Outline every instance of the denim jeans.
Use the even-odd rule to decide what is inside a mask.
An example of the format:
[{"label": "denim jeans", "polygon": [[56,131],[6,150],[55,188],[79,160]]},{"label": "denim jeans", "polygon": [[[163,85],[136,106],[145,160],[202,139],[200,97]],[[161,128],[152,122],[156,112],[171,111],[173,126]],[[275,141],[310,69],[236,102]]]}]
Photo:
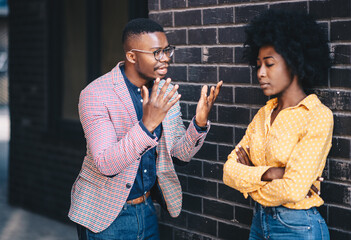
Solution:
[{"label": "denim jeans", "polygon": [[281,240],[330,240],[329,233],[326,223],[318,211],[315,207],[305,210],[299,210],[289,209],[282,206],[274,207],[264,207],[256,202],[255,211],[251,227],[249,240],[256,240],[258,239]]},{"label": "denim jeans", "polygon": [[126,202],[118,216],[112,224],[106,229],[99,233],[95,233],[84,227],[78,224],[77,225],[77,229],[79,240],[142,240],[146,239],[155,240],[159,240],[158,220],[155,208],[151,199],[151,197],[148,197],[145,203],[135,205],[127,204]]}]

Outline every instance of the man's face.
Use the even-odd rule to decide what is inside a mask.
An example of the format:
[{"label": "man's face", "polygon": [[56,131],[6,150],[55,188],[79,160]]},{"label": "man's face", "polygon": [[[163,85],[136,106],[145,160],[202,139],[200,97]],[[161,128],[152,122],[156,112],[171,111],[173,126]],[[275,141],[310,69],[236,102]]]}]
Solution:
[{"label": "man's face", "polygon": [[[137,52],[135,51],[136,56],[136,60],[134,66],[136,70],[140,77],[148,81],[154,80],[157,78],[164,78],[167,73],[167,69],[169,65],[170,58],[164,54],[162,58],[158,61],[155,59],[154,54],[150,53]],[[153,52],[157,50],[166,48],[169,44],[166,37],[165,33],[161,32],[155,32],[153,33],[148,33],[142,34],[137,38],[132,40],[131,47],[134,49],[136,49]]]}]

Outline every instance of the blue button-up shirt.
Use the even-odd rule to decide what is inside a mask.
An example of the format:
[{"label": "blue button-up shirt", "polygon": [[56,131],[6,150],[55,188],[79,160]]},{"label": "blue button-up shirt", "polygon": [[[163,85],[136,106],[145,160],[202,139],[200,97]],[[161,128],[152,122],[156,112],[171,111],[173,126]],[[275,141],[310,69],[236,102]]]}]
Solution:
[{"label": "blue button-up shirt", "polygon": [[[152,188],[156,180],[156,146],[143,154],[141,158],[140,163],[134,183],[127,200],[134,199],[143,195]],[[139,123],[142,128],[150,137],[155,138],[156,134],[157,140],[160,139],[162,131],[162,124],[159,125],[154,131],[155,136],[151,134],[144,125],[141,120],[143,115],[142,100],[141,93],[141,89],[134,85],[130,82],[125,74],[124,67],[125,66],[121,66],[120,68],[131,97],[137,116]],[[149,89],[149,94],[151,92],[152,85]]]},{"label": "blue button-up shirt", "polygon": [[[151,189],[155,183],[156,179],[156,146],[143,154],[141,158],[140,163],[134,183],[127,200],[134,199],[143,195]],[[154,130],[154,135],[150,133],[144,125],[141,120],[143,115],[142,100],[141,93],[141,89],[131,83],[125,74],[124,66],[122,65],[120,69],[122,73],[133,103],[137,116],[139,123],[141,127],[151,138],[157,138],[157,142],[160,138],[162,133],[162,123]],[[194,125],[199,133],[207,131],[207,127],[200,127],[196,125],[195,120],[193,120]],[[153,83],[149,89],[149,93],[151,94],[152,87]]]}]

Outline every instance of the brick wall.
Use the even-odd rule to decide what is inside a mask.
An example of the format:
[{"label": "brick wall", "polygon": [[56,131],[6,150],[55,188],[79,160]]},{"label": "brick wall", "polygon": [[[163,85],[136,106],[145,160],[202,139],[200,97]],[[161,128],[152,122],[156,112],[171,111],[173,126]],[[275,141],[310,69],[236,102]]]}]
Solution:
[{"label": "brick wall", "polygon": [[222,181],[222,168],[228,154],[242,137],[247,126],[257,111],[267,100],[259,87],[252,71],[241,59],[244,36],[243,28],[254,16],[267,9],[293,9],[312,13],[327,31],[335,61],[330,73],[328,82],[323,83],[315,91],[321,99],[334,113],[335,128],[333,139],[333,146],[328,158],[324,174],[325,180],[322,186],[322,195],[326,203],[319,209],[326,220],[329,227],[332,239],[340,240],[351,239],[351,114],[351,0],[325,1],[321,0],[315,1],[262,1],[228,0],[149,0],[149,17],[157,21],[165,27],[169,42],[177,46],[169,76],[180,85],[179,91],[182,95],[181,103],[183,115],[188,123],[193,116],[202,84],[214,84],[221,80],[225,82],[211,116],[212,125],[211,130],[202,149],[186,167],[176,167],[184,192],[183,210],[179,218],[173,219],[163,212],[161,218],[161,235],[163,239],[248,239],[254,203],[251,199],[245,199],[239,192],[224,185]]},{"label": "brick wall", "polygon": [[[182,215],[174,220],[164,212],[161,213],[160,229],[163,240],[182,239],[247,239],[252,216],[253,202],[222,183],[222,168],[228,154],[242,137],[247,126],[254,115],[267,99],[263,94],[252,75],[251,69],[241,60],[243,33],[243,26],[255,15],[267,8],[292,8],[313,13],[327,30],[335,57],[335,63],[330,73],[329,81],[319,88],[315,90],[325,104],[333,110],[335,119],[335,127],[332,150],[328,159],[322,191],[326,204],[320,209],[330,228],[332,239],[351,239],[351,163],[350,159],[351,119],[351,0],[327,1],[256,1],[234,0],[149,0],[150,17],[158,21],[166,28],[170,43],[177,45],[173,66],[170,71],[170,76],[180,84],[182,111],[187,124],[193,116],[202,83],[213,84],[223,79],[225,83],[211,116],[212,126],[204,147],[187,166],[177,168],[184,192],[184,203]],[[74,138],[65,131],[52,125],[52,110],[60,107],[60,103],[52,101],[52,95],[59,90],[54,83],[51,69],[54,56],[51,47],[58,39],[50,37],[50,31],[56,27],[50,24],[51,12],[48,0],[11,0],[9,20],[9,62],[11,130],[9,195],[11,203],[60,220],[68,222],[67,213],[70,202],[70,188],[80,168],[85,149],[84,142],[81,138]]]}]

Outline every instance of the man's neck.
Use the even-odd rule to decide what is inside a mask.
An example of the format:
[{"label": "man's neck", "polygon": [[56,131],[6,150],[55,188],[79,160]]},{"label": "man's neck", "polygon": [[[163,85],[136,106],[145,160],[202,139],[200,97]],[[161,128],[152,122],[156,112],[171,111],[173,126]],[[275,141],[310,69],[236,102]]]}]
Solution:
[{"label": "man's neck", "polygon": [[133,68],[127,66],[129,65],[125,64],[125,74],[130,82],[134,85],[140,88],[144,85],[147,87],[148,87],[150,81],[147,80],[141,77],[140,76]]}]

